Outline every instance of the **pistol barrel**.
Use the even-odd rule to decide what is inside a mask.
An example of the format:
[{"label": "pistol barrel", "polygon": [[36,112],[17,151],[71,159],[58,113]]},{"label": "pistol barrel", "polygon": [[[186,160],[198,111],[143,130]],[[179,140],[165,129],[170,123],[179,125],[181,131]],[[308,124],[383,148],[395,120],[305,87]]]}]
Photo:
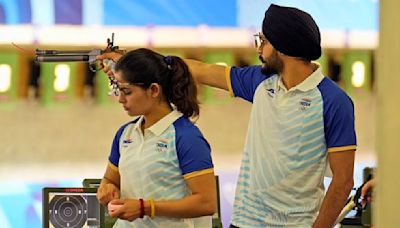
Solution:
[{"label": "pistol barrel", "polygon": [[89,60],[89,56],[87,55],[39,55],[41,56],[36,56],[36,61],[39,62],[64,62],[81,61],[87,61]]},{"label": "pistol barrel", "polygon": [[87,55],[92,51],[88,50],[44,50],[36,49],[36,50],[35,54],[39,56],[48,55]]}]

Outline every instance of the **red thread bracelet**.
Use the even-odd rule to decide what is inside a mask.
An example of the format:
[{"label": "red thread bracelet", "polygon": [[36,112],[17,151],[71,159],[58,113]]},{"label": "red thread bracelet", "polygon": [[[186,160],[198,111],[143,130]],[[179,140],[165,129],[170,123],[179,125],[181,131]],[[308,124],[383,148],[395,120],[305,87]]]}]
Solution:
[{"label": "red thread bracelet", "polygon": [[140,205],[140,216],[138,217],[143,218],[145,214],[144,204],[144,200],[143,199],[139,199]]}]

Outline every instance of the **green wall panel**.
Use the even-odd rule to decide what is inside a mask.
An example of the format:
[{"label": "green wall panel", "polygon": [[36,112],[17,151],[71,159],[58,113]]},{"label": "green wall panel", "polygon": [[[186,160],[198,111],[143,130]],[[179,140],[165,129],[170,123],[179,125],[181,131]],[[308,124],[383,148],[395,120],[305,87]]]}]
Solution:
[{"label": "green wall panel", "polygon": [[[371,71],[372,53],[369,51],[348,51],[344,56],[342,64],[342,76],[344,83],[344,87],[347,92],[351,95],[361,95],[365,93],[370,92],[371,84],[371,77],[372,73]],[[352,79],[353,75],[357,73],[356,70],[355,63],[359,61],[364,64],[364,80],[365,78],[364,84],[360,87],[355,87],[352,83]]]},{"label": "green wall panel", "polygon": [[[19,60],[19,56],[17,53],[9,52],[4,52],[0,53],[0,65],[4,64],[10,66],[11,70],[10,86],[7,91],[1,92],[0,93],[0,106],[5,107],[11,107],[15,105],[15,103],[17,96],[17,83],[19,75],[19,67],[20,65]],[[0,75],[0,77],[5,77],[5,75]],[[1,78],[2,81],[5,78]]]},{"label": "green wall panel", "polygon": [[[40,93],[41,93],[40,99],[42,104],[46,106],[50,106],[58,104],[69,104],[75,99],[76,93],[76,81],[78,74],[77,67],[77,63],[71,62],[73,63],[41,63],[41,68],[40,85],[41,89]],[[55,69],[57,65],[61,64],[69,66],[70,72],[69,83],[69,87],[65,91],[59,92],[54,89],[54,85],[58,79],[56,79]]]}]

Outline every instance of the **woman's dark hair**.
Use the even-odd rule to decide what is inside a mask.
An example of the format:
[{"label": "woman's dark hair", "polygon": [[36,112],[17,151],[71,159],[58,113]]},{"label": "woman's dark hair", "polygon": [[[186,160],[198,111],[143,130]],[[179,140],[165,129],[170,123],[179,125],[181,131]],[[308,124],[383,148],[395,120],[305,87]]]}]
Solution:
[{"label": "woman's dark hair", "polygon": [[146,89],[149,88],[152,83],[157,83],[161,86],[163,94],[167,101],[175,105],[178,111],[182,112],[187,118],[199,116],[199,102],[197,98],[197,88],[194,80],[185,62],[180,57],[174,56],[164,56],[146,48],[142,48],[131,51],[130,51],[123,55],[115,65],[115,72],[120,71],[125,80],[131,83]]}]

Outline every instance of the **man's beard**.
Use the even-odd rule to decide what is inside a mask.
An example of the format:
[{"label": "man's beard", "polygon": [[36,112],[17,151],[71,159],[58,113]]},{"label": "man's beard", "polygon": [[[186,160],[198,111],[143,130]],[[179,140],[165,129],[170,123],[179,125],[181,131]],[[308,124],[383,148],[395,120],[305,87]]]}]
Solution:
[{"label": "man's beard", "polygon": [[279,56],[277,51],[275,50],[273,50],[272,54],[267,58],[265,60],[261,57],[263,56],[259,56],[260,61],[263,63],[262,68],[261,70],[263,74],[268,75],[274,74],[278,74],[282,73],[284,64],[280,57]]}]

